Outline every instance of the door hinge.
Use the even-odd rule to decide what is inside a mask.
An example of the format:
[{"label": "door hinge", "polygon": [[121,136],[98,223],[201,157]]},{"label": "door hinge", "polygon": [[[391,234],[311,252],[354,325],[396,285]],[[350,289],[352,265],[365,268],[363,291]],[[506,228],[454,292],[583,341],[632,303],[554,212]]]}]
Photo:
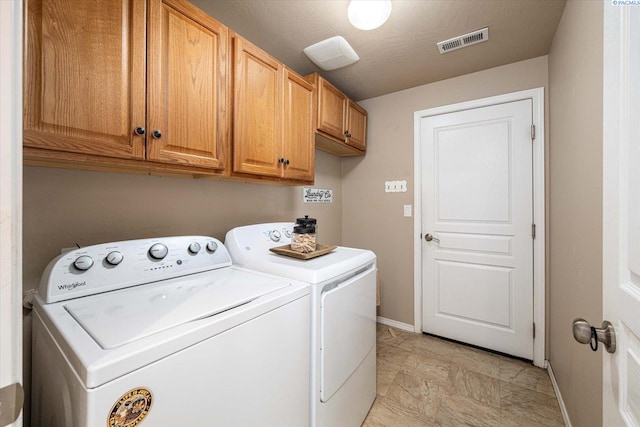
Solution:
[{"label": "door hinge", "polygon": [[536,237],[536,226],[537,225],[533,224],[532,225],[531,231],[532,239],[535,239]]},{"label": "door hinge", "polygon": [[534,340],[536,336],[536,326],[534,321],[533,323],[533,336]]},{"label": "door hinge", "polygon": [[533,123],[531,126],[531,136],[532,142],[535,138],[535,126]]},{"label": "door hinge", "polygon": [[0,426],[6,426],[13,423],[21,413],[23,406],[24,395],[22,385],[19,383],[15,383],[0,389]]}]

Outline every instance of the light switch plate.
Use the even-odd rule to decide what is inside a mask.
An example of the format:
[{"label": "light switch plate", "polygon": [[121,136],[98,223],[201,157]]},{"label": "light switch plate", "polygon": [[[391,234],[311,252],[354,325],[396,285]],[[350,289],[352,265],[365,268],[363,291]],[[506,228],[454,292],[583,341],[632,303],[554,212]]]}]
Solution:
[{"label": "light switch plate", "polygon": [[404,205],[404,217],[411,217],[412,215],[412,206],[410,205]]},{"label": "light switch plate", "polygon": [[392,192],[406,192],[407,190],[407,184],[406,180],[397,180],[395,181],[385,181],[385,192],[389,193]]}]

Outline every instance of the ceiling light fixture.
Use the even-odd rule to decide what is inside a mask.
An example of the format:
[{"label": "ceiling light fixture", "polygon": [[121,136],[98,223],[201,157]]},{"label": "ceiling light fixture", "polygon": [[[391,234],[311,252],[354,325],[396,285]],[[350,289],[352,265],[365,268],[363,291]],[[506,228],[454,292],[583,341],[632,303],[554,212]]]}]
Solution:
[{"label": "ceiling light fixture", "polygon": [[392,9],[391,0],[350,0],[348,7],[348,16],[349,20],[353,26],[361,30],[371,30],[379,27],[385,23],[389,17]]}]

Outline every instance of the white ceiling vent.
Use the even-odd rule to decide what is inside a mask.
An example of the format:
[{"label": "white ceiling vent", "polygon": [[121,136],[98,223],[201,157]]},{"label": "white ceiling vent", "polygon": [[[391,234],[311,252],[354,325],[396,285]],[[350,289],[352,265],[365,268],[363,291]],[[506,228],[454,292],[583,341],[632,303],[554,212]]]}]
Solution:
[{"label": "white ceiling vent", "polygon": [[437,43],[438,48],[441,54],[475,44],[486,41],[489,39],[488,27],[483,29],[479,30],[460,36]]},{"label": "white ceiling vent", "polygon": [[321,69],[329,71],[349,65],[358,61],[359,57],[346,40],[341,36],[336,36],[317,43],[311,46],[304,48],[303,52]]}]

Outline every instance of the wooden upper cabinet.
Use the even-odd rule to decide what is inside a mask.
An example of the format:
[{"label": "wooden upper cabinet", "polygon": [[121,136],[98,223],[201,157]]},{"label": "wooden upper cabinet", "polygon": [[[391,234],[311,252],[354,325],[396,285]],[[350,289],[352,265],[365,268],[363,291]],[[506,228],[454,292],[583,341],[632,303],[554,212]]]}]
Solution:
[{"label": "wooden upper cabinet", "polygon": [[233,149],[234,153],[233,172],[240,174],[246,174],[300,181],[313,181],[315,153],[313,136],[314,110],[313,96],[314,86],[257,47],[238,35],[233,35],[234,53],[234,128]]},{"label": "wooden upper cabinet", "polygon": [[148,127],[147,143],[149,160],[171,163],[179,163],[215,169],[225,169],[229,154],[227,78],[228,44],[228,28],[184,0],[149,0],[148,89]]},{"label": "wooden upper cabinet", "polygon": [[349,100],[348,103],[347,126],[346,125],[347,133],[346,143],[360,150],[365,151],[366,147],[367,111],[351,100]]},{"label": "wooden upper cabinet", "polygon": [[314,170],[315,152],[313,130],[315,108],[313,102],[314,86],[290,70],[285,69],[284,114],[284,130],[282,156],[285,160],[282,176],[286,178],[310,181],[314,180]]},{"label": "wooden upper cabinet", "polygon": [[366,149],[367,112],[338,89],[318,74],[315,73],[305,77],[306,81],[313,82],[317,89],[316,100],[317,107],[316,130],[316,148],[341,156],[363,155]]},{"label": "wooden upper cabinet", "polygon": [[345,137],[347,109],[348,98],[340,91],[326,80],[321,78],[318,81],[318,96],[320,101],[318,105],[318,130],[323,132],[338,139],[343,140]]},{"label": "wooden upper cabinet", "polygon": [[26,0],[25,4],[24,79],[24,147],[46,148],[64,152],[94,154],[105,156],[127,158],[144,158],[144,138],[134,135],[134,129],[145,124],[146,1],[126,0],[105,2],[56,0]]},{"label": "wooden upper cabinet", "polygon": [[234,34],[233,40],[234,50],[234,141],[233,148],[234,152],[233,171],[236,172],[278,177],[282,174],[280,165],[283,113],[282,102],[283,86],[283,65],[249,42]]},{"label": "wooden upper cabinet", "polygon": [[24,83],[24,156],[32,164],[50,164],[120,170],[140,170],[212,175],[236,175],[248,178],[310,183],[314,179],[315,86],[254,45],[243,39],[186,0],[25,0]]}]

